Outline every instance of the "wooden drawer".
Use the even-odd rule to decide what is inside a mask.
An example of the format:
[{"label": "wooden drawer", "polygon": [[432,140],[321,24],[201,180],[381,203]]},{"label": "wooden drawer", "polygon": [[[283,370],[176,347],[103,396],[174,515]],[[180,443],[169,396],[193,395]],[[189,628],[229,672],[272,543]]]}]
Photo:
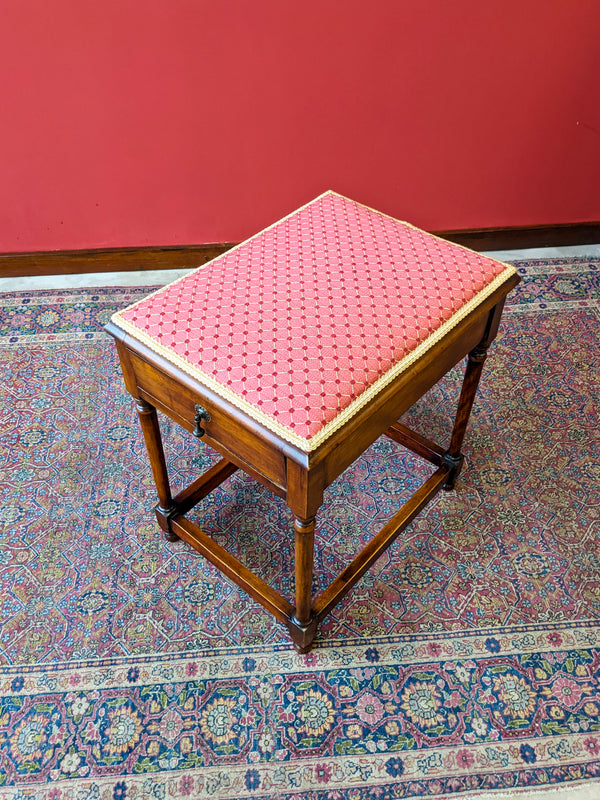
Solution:
[{"label": "wooden drawer", "polygon": [[245,425],[222,410],[215,399],[202,392],[202,387],[192,390],[149,363],[132,351],[128,350],[129,359],[135,375],[135,381],[140,392],[150,403],[191,432],[196,428],[196,405],[202,406],[208,414],[209,420],[200,422],[205,434],[201,439],[247,472],[260,480],[261,475],[281,489],[285,486],[285,459],[283,453],[261,437],[251,426],[251,420]]}]

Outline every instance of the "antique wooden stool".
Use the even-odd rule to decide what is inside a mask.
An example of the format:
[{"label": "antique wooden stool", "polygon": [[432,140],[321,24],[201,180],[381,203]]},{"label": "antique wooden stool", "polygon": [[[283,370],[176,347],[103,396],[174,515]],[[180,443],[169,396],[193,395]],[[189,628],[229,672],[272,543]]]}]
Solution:
[{"label": "antique wooden stool", "polygon": [[[207,264],[113,316],[106,329],[116,340],[127,390],[135,397],[159,499],[155,515],[168,540],[184,539],[287,626],[298,652],[309,651],[319,623],[441,488],[452,488],[463,463],[461,447],[488,346],[496,335],[506,294],[520,281],[513,268],[446,241],[334,193],[330,191]],[[326,487],[383,433],[434,464],[437,469],[326,589],[313,599],[311,591],[315,521]],[[295,604],[280,595],[185,516],[201,499],[239,468],[286,500],[295,521]],[[407,409],[468,353],[468,361],[449,447],[444,449],[396,421]],[[156,411],[160,410],[220,453],[224,458],[173,498],[171,493]]]}]

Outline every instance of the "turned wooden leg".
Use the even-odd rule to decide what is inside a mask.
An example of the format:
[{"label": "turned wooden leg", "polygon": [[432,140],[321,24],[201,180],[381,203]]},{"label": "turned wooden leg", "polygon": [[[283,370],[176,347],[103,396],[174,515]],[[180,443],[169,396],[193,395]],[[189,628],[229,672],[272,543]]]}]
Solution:
[{"label": "turned wooden leg", "polygon": [[468,355],[468,361],[449,448],[443,457],[444,462],[450,469],[444,489],[451,490],[461,470],[464,459],[461,449],[484,364],[489,346],[497,334],[505,301],[504,297],[490,312],[483,337],[480,342]]},{"label": "turned wooden leg", "polygon": [[450,469],[444,488],[446,490],[452,490],[462,468],[464,457],[461,452],[462,446],[485,360],[487,356],[487,346],[479,344],[469,353],[467,365],[458,405],[450,444],[443,460]]},{"label": "turned wooden leg", "polygon": [[295,649],[301,653],[307,652],[311,647],[316,632],[317,622],[312,610],[312,582],[315,517],[304,520],[296,518],[294,523],[295,531],[295,584],[296,606],[290,630]]},{"label": "turned wooden leg", "polygon": [[176,511],[171,492],[166,464],[156,410],[153,406],[144,400],[137,399],[137,410],[150,462],[159,500],[159,506],[157,510],[161,513],[163,522],[166,519],[166,525],[161,521],[161,517],[157,515],[166,537],[170,541],[176,541],[180,538],[172,532],[169,522],[169,518]]}]

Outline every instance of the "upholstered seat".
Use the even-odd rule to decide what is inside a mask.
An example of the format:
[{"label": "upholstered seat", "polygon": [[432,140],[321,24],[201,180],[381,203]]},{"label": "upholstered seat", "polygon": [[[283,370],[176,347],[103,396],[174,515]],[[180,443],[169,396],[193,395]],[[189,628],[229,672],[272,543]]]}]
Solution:
[{"label": "upholstered seat", "polygon": [[445,241],[330,191],[215,260],[114,316],[115,324],[261,424],[305,452],[315,449],[514,274],[514,268]]}]

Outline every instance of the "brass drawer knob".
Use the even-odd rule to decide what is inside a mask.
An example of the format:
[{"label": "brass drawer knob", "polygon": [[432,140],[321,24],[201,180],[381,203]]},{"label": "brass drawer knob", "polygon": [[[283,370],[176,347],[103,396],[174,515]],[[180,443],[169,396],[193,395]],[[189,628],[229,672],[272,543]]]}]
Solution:
[{"label": "brass drawer knob", "polygon": [[210,422],[210,416],[205,408],[199,405],[195,405],[195,428],[193,432],[193,435],[199,438],[203,437],[206,432],[201,425],[201,421]]}]

